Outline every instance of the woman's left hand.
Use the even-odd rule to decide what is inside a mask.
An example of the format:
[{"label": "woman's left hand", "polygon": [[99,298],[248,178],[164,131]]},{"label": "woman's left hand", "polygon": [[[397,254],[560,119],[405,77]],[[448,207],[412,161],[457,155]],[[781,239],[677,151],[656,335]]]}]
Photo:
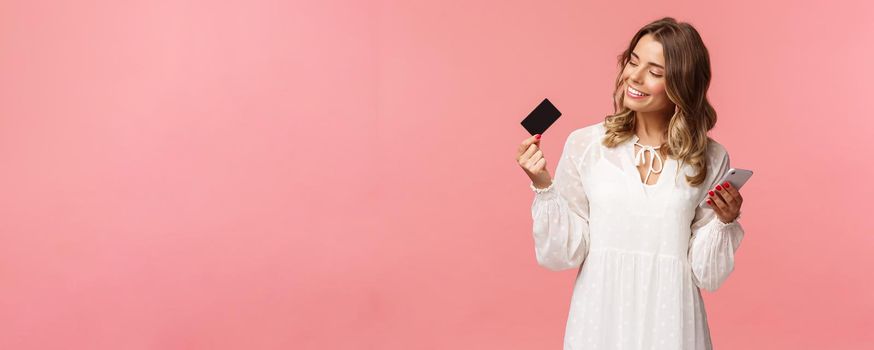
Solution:
[{"label": "woman's left hand", "polygon": [[707,202],[714,210],[722,223],[729,223],[735,220],[739,215],[741,206],[743,202],[743,198],[737,189],[736,189],[727,182],[724,183],[718,186],[708,192],[708,197]]}]

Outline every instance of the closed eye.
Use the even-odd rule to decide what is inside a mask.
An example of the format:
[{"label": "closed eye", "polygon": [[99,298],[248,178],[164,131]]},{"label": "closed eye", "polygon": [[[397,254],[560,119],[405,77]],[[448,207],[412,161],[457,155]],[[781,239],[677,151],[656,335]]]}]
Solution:
[{"label": "closed eye", "polygon": [[[650,71],[650,73],[654,76],[658,77],[662,77],[664,75],[653,73],[655,72]],[[638,65],[634,63],[629,61],[629,65],[630,63],[631,65],[636,67]]]}]

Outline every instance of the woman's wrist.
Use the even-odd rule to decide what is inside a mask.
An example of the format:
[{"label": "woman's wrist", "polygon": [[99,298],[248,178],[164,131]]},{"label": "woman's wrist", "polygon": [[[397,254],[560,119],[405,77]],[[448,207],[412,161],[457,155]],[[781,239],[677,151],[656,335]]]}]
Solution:
[{"label": "woman's wrist", "polygon": [[530,187],[535,193],[543,193],[549,191],[553,188],[554,183],[550,181],[548,184],[542,184],[531,182]]}]

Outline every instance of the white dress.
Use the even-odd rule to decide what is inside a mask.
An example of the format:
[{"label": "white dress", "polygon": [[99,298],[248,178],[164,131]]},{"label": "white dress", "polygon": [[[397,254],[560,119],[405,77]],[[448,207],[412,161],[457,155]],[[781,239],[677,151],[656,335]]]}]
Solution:
[{"label": "white dress", "polygon": [[734,255],[745,233],[737,220],[726,224],[719,220],[712,209],[697,207],[729,167],[729,155],[721,144],[711,140],[706,155],[710,168],[705,181],[696,188],[688,185],[683,174],[695,175],[693,167],[685,164],[681,172],[677,159],[666,159],[656,185],[644,185],[634,162],[636,136],[612,149],[600,144],[606,130],[602,122],[574,130],[567,139],[550,188],[535,190],[532,211],[535,251],[538,264],[550,270],[578,269],[564,337],[564,349],[711,349],[710,333],[699,287],[713,292],[722,285],[734,268]]}]

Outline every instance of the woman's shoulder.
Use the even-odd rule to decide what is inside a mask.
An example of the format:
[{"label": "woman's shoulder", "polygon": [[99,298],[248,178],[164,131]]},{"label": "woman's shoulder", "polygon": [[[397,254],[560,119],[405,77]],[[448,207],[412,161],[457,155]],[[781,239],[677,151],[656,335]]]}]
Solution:
[{"label": "woman's shoulder", "polygon": [[601,140],[605,133],[604,121],[601,121],[596,123],[592,123],[576,129],[571,132],[568,138],[568,142],[588,144],[594,143]]},{"label": "woman's shoulder", "polygon": [[708,145],[706,153],[708,158],[714,163],[720,163],[724,160],[726,160],[730,157],[726,147],[722,144],[713,138],[708,136]]}]

